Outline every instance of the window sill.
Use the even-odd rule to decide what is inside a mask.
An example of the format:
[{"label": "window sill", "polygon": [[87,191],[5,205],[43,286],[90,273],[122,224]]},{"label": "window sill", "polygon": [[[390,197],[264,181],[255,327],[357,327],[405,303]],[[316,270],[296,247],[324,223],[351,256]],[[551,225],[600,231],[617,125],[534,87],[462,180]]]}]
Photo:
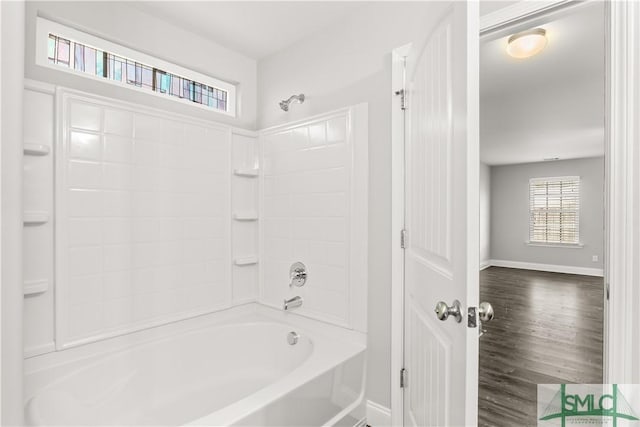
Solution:
[{"label": "window sill", "polygon": [[548,243],[544,242],[526,241],[525,244],[529,246],[546,247],[560,248],[581,249],[585,246],[581,243],[572,244],[564,243]]}]

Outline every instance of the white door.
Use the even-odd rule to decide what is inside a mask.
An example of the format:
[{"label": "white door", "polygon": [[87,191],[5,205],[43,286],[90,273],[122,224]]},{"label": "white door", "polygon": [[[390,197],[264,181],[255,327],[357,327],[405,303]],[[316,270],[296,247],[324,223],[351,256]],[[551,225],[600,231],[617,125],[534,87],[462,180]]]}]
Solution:
[{"label": "white door", "polygon": [[[414,45],[406,60],[405,163],[405,230],[404,368],[406,380],[404,390],[404,426],[436,426],[475,425],[477,421],[478,329],[468,327],[467,310],[478,306],[479,276],[478,220],[479,216],[478,193],[478,22],[477,5],[472,2],[455,2],[444,6],[425,28],[426,41],[421,45]],[[451,306],[456,299],[460,301],[460,323],[452,313],[446,320],[439,320],[434,310],[440,300]]]}]

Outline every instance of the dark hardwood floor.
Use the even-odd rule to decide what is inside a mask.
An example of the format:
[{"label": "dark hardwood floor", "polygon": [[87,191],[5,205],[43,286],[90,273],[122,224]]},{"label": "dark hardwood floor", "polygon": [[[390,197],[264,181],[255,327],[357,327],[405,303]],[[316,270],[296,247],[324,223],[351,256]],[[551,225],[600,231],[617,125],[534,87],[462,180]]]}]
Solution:
[{"label": "dark hardwood floor", "polygon": [[483,326],[487,331],[480,341],[479,396],[479,426],[536,426],[536,403],[537,383],[602,383],[603,313],[603,279],[596,277],[495,267],[491,267],[480,272],[480,301],[491,302],[495,312],[495,318]]}]

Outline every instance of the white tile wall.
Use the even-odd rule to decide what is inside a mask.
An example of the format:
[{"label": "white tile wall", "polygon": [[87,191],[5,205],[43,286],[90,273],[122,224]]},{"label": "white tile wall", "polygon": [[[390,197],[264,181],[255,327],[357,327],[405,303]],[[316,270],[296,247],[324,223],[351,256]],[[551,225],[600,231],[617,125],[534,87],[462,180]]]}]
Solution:
[{"label": "white tile wall", "polygon": [[[25,281],[49,281],[47,291],[25,298],[25,354],[33,355],[247,302],[258,301],[281,309],[283,299],[300,293],[306,301],[298,313],[364,331],[366,323],[366,106],[351,108],[300,124],[278,127],[261,133],[237,130],[95,98],[74,92],[58,91],[61,109],[55,114],[53,87],[26,93],[25,105],[32,120],[25,123],[25,143],[45,144],[56,153],[56,194],[54,210],[54,155],[25,158],[25,210],[50,212],[50,221],[42,225],[25,227]],[[309,266],[309,282],[303,289],[288,290],[288,266],[299,259]],[[53,128],[57,114],[62,128],[60,142],[54,147]],[[56,228],[54,281],[54,218]]]},{"label": "white tile wall", "polygon": [[229,306],[232,302],[231,273],[230,208],[231,150],[229,129],[196,122],[169,114],[161,115],[71,94],[64,94],[63,141],[58,150],[57,245],[57,344],[59,348]]},{"label": "white tile wall", "polygon": [[[366,107],[360,107],[357,127],[354,123],[354,109],[348,109],[301,123],[283,126],[263,133],[261,137],[264,174],[262,182],[261,253],[261,302],[282,309],[283,300],[298,295],[303,297],[305,303],[294,312],[349,327],[364,330],[366,307],[366,274],[362,275],[361,270],[366,268],[366,173]],[[308,280],[303,288],[289,288],[289,267],[296,261],[304,262],[308,270]],[[364,268],[361,256],[353,253],[364,253]]]}]

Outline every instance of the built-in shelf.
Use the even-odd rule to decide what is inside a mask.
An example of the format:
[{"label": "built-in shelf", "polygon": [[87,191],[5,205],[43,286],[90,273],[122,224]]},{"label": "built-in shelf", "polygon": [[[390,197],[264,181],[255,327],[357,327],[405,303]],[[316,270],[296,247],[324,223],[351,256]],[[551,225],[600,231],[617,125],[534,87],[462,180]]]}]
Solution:
[{"label": "built-in shelf", "polygon": [[238,212],[233,214],[233,219],[237,221],[257,221],[258,219],[258,214],[255,212]]},{"label": "built-in shelf", "polygon": [[237,168],[239,169],[234,169],[234,175],[238,176],[247,177],[252,177],[250,178],[257,177],[259,174],[259,169],[257,168]]},{"label": "built-in shelf", "polygon": [[46,145],[39,144],[25,143],[23,146],[23,152],[25,155],[38,156],[47,156],[50,152],[50,147]]},{"label": "built-in shelf", "polygon": [[247,257],[239,258],[234,259],[234,264],[238,266],[243,266],[254,265],[258,263],[258,257],[256,256],[251,256]]},{"label": "built-in shelf", "polygon": [[40,294],[46,292],[49,287],[49,281],[45,279],[41,280],[25,281],[23,284],[23,292],[25,296],[30,295]]},{"label": "built-in shelf", "polygon": [[23,225],[37,225],[44,224],[48,222],[50,217],[49,212],[43,211],[25,211],[23,214]]}]

